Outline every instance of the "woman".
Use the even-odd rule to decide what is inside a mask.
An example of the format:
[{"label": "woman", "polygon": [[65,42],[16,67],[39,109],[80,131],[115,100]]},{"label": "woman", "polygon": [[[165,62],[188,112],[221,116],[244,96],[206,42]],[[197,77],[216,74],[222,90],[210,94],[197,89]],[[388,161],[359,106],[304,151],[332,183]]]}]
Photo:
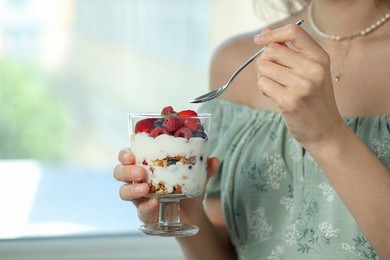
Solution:
[{"label": "woman", "polygon": [[[390,259],[390,171],[390,75],[387,65],[390,55],[390,1],[358,0],[315,0],[291,16],[264,29],[260,34],[250,33],[237,36],[224,43],[216,52],[212,62],[210,84],[213,88],[223,85],[238,66],[262,46],[268,47],[258,59],[256,65],[243,71],[221,98],[203,105],[203,109],[214,114],[214,135],[219,135],[213,142],[215,157],[208,159],[210,178],[204,203],[202,197],[182,202],[182,221],[199,225],[200,231],[196,236],[177,239],[188,259]],[[119,155],[120,164],[114,170],[116,179],[127,182],[121,189],[121,197],[126,200],[132,200],[138,209],[140,219],[145,222],[156,221],[157,201],[143,198],[149,187],[142,182],[146,173],[134,165],[134,155],[124,149]],[[294,24],[300,19],[307,20],[301,27]]]}]

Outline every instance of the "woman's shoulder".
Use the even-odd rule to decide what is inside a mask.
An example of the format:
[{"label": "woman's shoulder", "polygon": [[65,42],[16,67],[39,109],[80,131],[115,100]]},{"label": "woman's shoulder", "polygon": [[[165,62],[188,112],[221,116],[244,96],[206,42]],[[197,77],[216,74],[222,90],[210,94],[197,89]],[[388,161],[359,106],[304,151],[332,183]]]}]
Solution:
[{"label": "woman's shoulder", "polygon": [[249,55],[259,48],[255,45],[253,41],[253,37],[261,30],[256,31],[248,32],[233,36],[229,38],[220,44],[214,52],[213,56],[211,60],[210,72],[211,82],[211,88],[213,88],[224,84],[228,80],[231,75],[249,56]]},{"label": "woman's shoulder", "polygon": [[[209,81],[210,89],[215,89],[226,84],[226,83],[232,75],[241,65],[244,62],[256,52],[260,48],[253,42],[253,37],[261,31],[257,31],[252,31],[233,36],[223,42],[215,51],[211,60],[210,68]],[[231,87],[220,97],[238,103],[239,100],[245,100],[244,93],[248,91],[237,92],[237,88],[241,89],[245,86],[256,84],[257,83],[252,81],[256,79],[255,71],[250,65],[243,70],[231,84]]]},{"label": "woman's shoulder", "polygon": [[257,30],[245,32],[232,36],[221,43],[216,49],[212,58],[211,63],[211,70],[223,71],[230,72],[234,72],[237,67],[237,65],[241,65],[245,60],[251,56],[262,47],[255,44],[254,41],[254,35],[261,33],[262,30],[267,27],[276,28],[283,26],[289,23],[293,23],[296,16],[290,17],[265,26],[261,27]]},{"label": "woman's shoulder", "polygon": [[[220,44],[215,51],[210,63],[210,89],[215,89],[225,84],[231,76],[241,65],[243,63],[263,46],[256,45],[254,42],[254,35],[261,33],[264,27],[278,28],[290,22],[293,18],[289,18],[263,27],[256,30],[246,32],[235,35],[229,38]],[[253,63],[243,70],[237,78],[232,82],[232,86],[220,97],[235,102],[251,106],[258,103],[258,95],[254,95],[254,91],[256,91],[257,81],[257,74],[254,63]]]}]

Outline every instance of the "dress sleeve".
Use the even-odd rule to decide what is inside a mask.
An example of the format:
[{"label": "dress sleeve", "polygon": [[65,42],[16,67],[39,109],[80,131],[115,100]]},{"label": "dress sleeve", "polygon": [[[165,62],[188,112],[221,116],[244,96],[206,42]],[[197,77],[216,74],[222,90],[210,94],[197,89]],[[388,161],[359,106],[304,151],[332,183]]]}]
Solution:
[{"label": "dress sleeve", "polygon": [[363,140],[370,149],[382,162],[390,171],[390,116],[375,116],[373,117],[363,117],[347,120],[347,123],[352,130]]}]

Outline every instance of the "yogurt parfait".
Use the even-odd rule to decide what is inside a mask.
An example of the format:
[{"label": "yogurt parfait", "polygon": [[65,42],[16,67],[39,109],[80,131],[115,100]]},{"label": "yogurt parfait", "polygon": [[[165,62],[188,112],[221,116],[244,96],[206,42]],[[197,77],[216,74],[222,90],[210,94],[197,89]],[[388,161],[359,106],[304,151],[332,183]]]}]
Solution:
[{"label": "yogurt parfait", "polygon": [[142,166],[147,172],[147,182],[150,189],[148,197],[179,197],[188,198],[200,195],[203,191],[205,185],[207,172],[206,167],[206,162],[209,155],[209,143],[208,132],[210,125],[210,114],[199,114],[192,110],[185,110],[177,112],[170,106],[164,108],[160,114],[131,114],[129,122],[130,134],[130,147],[136,158],[136,164]]}]

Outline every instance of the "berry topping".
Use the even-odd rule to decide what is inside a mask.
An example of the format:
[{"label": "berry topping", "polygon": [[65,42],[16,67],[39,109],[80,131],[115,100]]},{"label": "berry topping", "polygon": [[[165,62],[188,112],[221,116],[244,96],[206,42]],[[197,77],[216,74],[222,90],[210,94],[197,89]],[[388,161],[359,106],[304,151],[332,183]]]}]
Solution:
[{"label": "berry topping", "polygon": [[151,131],[150,136],[154,138],[162,134],[169,134],[168,130],[164,129],[166,128],[159,127],[157,128],[155,128]]},{"label": "berry topping", "polygon": [[183,110],[179,112],[175,111],[172,106],[167,106],[162,109],[160,118],[149,118],[138,121],[135,127],[134,132],[135,134],[144,132],[149,134],[153,139],[162,134],[171,135],[177,137],[181,137],[189,139],[193,137],[203,138],[207,140],[208,138],[200,119],[197,117],[198,115],[196,111],[192,110]]},{"label": "berry topping", "polygon": [[204,131],[204,128],[202,124],[198,124],[197,129],[195,130],[199,130]]},{"label": "berry topping", "polygon": [[176,113],[172,107],[173,106],[166,106],[168,107],[164,107],[161,112],[161,115],[171,115]]},{"label": "berry topping", "polygon": [[193,136],[192,132],[189,128],[185,127],[183,127],[179,128],[174,134],[174,137],[182,137],[188,139],[192,138]]},{"label": "berry topping", "polygon": [[198,115],[195,111],[191,110],[184,110],[180,111],[177,115],[178,116],[198,116]]},{"label": "berry topping", "polygon": [[149,133],[151,132],[153,128],[153,123],[157,120],[154,118],[147,118],[142,120],[141,120],[137,122],[134,130],[136,134],[137,133],[144,132]]},{"label": "berry topping", "polygon": [[170,132],[174,132],[178,130],[183,125],[182,121],[178,118],[173,116],[169,117],[168,117],[164,120],[163,127]]},{"label": "berry topping", "polygon": [[205,139],[209,138],[208,137],[206,133],[204,131],[200,130],[196,130],[192,132],[194,138],[195,137],[199,137]]},{"label": "berry topping", "polygon": [[183,117],[185,118],[181,118],[182,121],[184,126],[188,128],[192,131],[196,130],[197,129],[199,124],[200,124],[200,120],[197,118]]},{"label": "berry topping", "polygon": [[193,118],[194,116],[198,116],[198,115],[195,111],[191,110],[182,110],[184,111],[180,111],[177,115],[182,121],[184,126],[188,128],[192,131],[196,130],[197,129],[199,124],[200,124],[200,120],[197,118]]},{"label": "berry topping", "polygon": [[153,128],[159,128],[163,127],[163,122],[165,122],[161,119],[159,119],[155,121],[153,125]]}]

